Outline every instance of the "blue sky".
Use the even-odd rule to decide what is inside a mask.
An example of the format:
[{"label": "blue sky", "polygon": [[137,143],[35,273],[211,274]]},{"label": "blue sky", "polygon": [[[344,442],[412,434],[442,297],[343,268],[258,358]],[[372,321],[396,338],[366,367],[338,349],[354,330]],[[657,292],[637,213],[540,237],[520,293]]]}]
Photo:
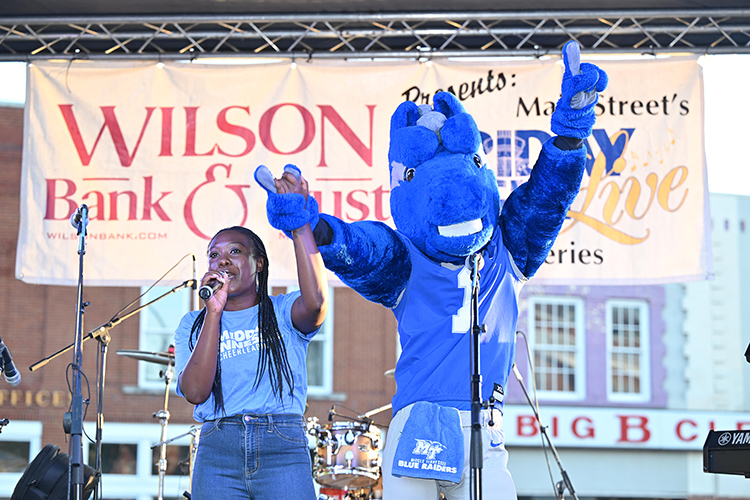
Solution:
[{"label": "blue sky", "polygon": [[[724,193],[750,196],[750,159],[743,156],[741,145],[746,143],[750,138],[748,122],[750,115],[750,55],[711,55],[701,57],[699,61],[704,69],[704,78],[705,142],[709,191],[716,193]],[[0,62],[0,104],[18,106],[22,106],[25,99],[25,63]]]}]

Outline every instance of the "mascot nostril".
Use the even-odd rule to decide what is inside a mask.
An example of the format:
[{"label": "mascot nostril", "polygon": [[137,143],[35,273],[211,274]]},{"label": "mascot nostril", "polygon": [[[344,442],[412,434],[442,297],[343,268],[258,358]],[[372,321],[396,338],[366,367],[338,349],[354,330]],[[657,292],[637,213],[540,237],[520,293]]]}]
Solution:
[{"label": "mascot nostril", "polygon": [[[478,323],[485,326],[481,347],[482,402],[501,399],[514,361],[519,295],[522,286],[542,265],[580,188],[587,155],[584,140],[592,134],[598,95],[607,85],[607,74],[591,63],[580,63],[580,48],[572,41],[563,48],[564,65],[561,94],[551,118],[551,130],[557,135],[544,143],[527,182],[515,189],[501,207],[495,174],[485,166],[480,135],[474,121],[454,95],[442,91],[434,95],[433,106],[402,102],[391,117],[389,155],[391,211],[396,229],[374,220],[348,223],[328,214],[318,214],[314,203],[291,199],[286,204],[271,192],[267,209],[270,225],[289,231],[300,221],[309,221],[326,266],[346,284],[367,299],[390,308],[397,320],[402,352],[395,370],[396,393],[392,401],[393,415],[383,457],[384,499],[433,498],[438,490],[450,500],[468,497],[469,478],[461,478],[470,461],[463,451],[471,436],[460,425],[471,414],[470,351],[472,268],[468,256],[479,252],[483,263],[479,277]],[[483,496],[507,500],[515,498],[502,439],[494,444],[484,442],[483,454],[492,453],[497,459],[484,465]],[[430,470],[410,467],[415,441],[440,454],[443,466]],[[492,105],[492,95],[477,97],[478,105]],[[441,481],[459,483],[459,487],[443,488]],[[419,490],[412,478],[424,479]]]}]

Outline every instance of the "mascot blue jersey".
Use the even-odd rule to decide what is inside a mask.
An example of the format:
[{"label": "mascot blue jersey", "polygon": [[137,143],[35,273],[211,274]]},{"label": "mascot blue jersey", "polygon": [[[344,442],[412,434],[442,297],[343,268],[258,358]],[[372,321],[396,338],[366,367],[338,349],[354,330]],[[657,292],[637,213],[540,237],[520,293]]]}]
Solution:
[{"label": "mascot blue jersey", "polygon": [[[408,248],[412,267],[412,272],[398,303],[392,310],[397,319],[402,351],[395,372],[397,391],[392,402],[394,414],[402,408],[417,401],[428,401],[469,411],[471,399],[470,383],[471,367],[471,292],[472,278],[469,266],[460,267],[431,261],[401,233],[397,233]],[[482,252],[484,264],[480,271],[479,290],[479,323],[486,325],[486,331],[481,335],[480,358],[483,386],[482,400],[486,402],[492,394],[495,382],[504,389],[513,363],[515,347],[515,331],[518,315],[518,296],[525,279],[512,263],[510,255],[498,230]]]}]

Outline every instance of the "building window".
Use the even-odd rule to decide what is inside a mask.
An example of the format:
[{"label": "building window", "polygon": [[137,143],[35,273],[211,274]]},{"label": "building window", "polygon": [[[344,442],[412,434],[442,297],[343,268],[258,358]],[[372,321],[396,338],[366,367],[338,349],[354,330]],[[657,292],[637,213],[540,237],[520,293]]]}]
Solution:
[{"label": "building window", "polygon": [[[102,443],[101,452],[101,468],[103,474],[118,474],[133,475],[137,473],[137,444],[109,443]],[[89,443],[89,466],[95,467],[96,448],[94,443]]]},{"label": "building window", "polygon": [[41,450],[42,422],[32,421],[11,420],[7,425],[2,427],[0,434],[0,498],[9,498],[26,468]]},{"label": "building window", "polygon": [[625,300],[613,300],[607,302],[606,325],[608,354],[607,355],[607,387],[608,399],[616,401],[624,401],[641,402],[650,400],[649,337],[649,310],[648,305],[645,301]]},{"label": "building window", "polygon": [[[158,498],[159,488],[158,467],[162,429],[159,423],[149,424],[108,422],[103,431],[101,460],[103,476],[101,480],[104,500],[113,499],[125,499],[152,500]],[[195,457],[191,450],[195,451],[200,434],[198,426],[170,423],[167,429],[168,438],[166,446],[166,469],[163,487],[163,499],[183,498],[182,492],[190,490],[190,469]],[[94,443],[86,443],[83,450],[84,460],[91,468],[95,466],[96,451]],[[89,436],[94,436],[96,431],[93,423],[85,422],[84,429]]]},{"label": "building window", "polygon": [[[140,312],[140,350],[150,352],[165,352],[173,344],[174,334],[180,320],[190,309],[191,288],[181,289],[171,293],[172,287],[154,287],[142,297],[141,304],[145,304],[167,293],[167,295],[147,307]],[[139,362],[138,383],[140,387],[163,389],[165,382],[160,374],[166,366],[151,362]]]},{"label": "building window", "polygon": [[530,297],[529,302],[529,346],[534,365],[534,378],[540,397],[558,400],[572,400],[581,399],[585,396],[584,336],[583,303],[581,299],[564,297]]},{"label": "building window", "polygon": [[[312,339],[308,347],[307,362],[308,395],[327,395],[332,393],[333,389],[332,385],[333,377],[333,329],[334,293],[333,288],[329,287],[328,294],[329,300],[327,316],[319,332]],[[288,287],[287,293],[298,289],[298,287]]]},{"label": "building window", "polygon": [[29,462],[30,448],[30,443],[27,441],[2,441],[0,444],[0,473],[17,472],[23,472]]}]

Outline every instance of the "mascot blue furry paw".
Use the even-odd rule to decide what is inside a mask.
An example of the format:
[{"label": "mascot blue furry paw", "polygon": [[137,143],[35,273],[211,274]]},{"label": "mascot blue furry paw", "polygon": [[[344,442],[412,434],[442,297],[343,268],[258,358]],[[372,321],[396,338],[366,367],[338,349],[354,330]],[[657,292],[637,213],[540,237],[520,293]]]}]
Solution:
[{"label": "mascot blue furry paw", "polygon": [[[607,86],[607,74],[593,64],[581,63],[579,46],[572,41],[563,48],[564,69],[561,97],[552,116],[551,130],[558,135],[545,143],[528,181],[514,190],[502,206],[494,172],[487,167],[478,127],[453,94],[443,92],[435,94],[432,107],[404,101],[391,118],[389,160],[391,193],[390,206],[396,229],[375,221],[348,223],[327,214],[317,214],[317,205],[274,193],[261,179],[271,177],[265,166],[256,170],[256,179],[269,190],[268,215],[271,225],[287,232],[309,221],[325,263],[344,283],[368,299],[390,308],[397,319],[402,352],[395,371],[397,390],[392,402],[394,415],[384,456],[384,496],[397,499],[401,481],[419,481],[426,478],[400,470],[398,464],[410,464],[413,441],[399,448],[397,436],[411,436],[410,429],[424,430],[422,440],[454,439],[428,423],[435,419],[423,411],[446,410],[465,415],[470,409],[470,351],[472,255],[481,254],[481,272],[479,276],[479,323],[487,326],[481,337],[482,401],[495,397],[502,406],[502,397],[513,363],[520,287],[544,262],[580,186],[587,158],[583,140],[592,133],[598,94]],[[484,475],[484,490],[498,494],[491,486],[515,492],[502,459],[498,470]],[[470,480],[461,477],[463,463],[440,467],[459,471],[451,477],[426,476],[466,485]],[[489,453],[505,453],[501,434],[497,434]],[[469,460],[462,452],[452,460]]]}]

